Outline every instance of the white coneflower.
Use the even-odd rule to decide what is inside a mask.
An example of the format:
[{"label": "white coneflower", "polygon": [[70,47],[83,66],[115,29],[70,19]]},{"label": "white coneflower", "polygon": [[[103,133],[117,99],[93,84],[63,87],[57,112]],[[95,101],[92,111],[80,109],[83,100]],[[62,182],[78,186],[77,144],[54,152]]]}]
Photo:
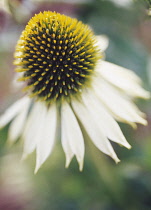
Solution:
[{"label": "white coneflower", "polygon": [[143,114],[135,105],[131,100],[136,97],[149,98],[149,93],[140,87],[141,81],[133,72],[103,60],[103,51],[107,45],[107,41],[100,36],[95,36],[89,27],[81,22],[61,14],[53,12],[44,12],[36,15],[31,19],[22,34],[17,44],[15,56],[16,71],[21,73],[21,77],[18,81],[24,81],[25,85],[24,89],[28,94],[19,100],[8,109],[0,119],[0,127],[4,126],[12,120],[9,130],[8,139],[13,142],[19,137],[23,138],[24,142],[23,157],[25,157],[36,149],[36,167],[35,171],[37,171],[51,153],[55,142],[55,138],[57,130],[57,123],[61,123],[61,138],[62,146],[66,156],[66,166],[67,168],[75,154],[80,170],[82,170],[85,150],[83,135],[80,125],[81,124],[96,147],[104,153],[110,156],[117,162],[120,162],[111,145],[110,140],[128,148],[131,147],[123,135],[119,126],[115,120],[128,123],[134,126],[136,123],[147,124]]}]

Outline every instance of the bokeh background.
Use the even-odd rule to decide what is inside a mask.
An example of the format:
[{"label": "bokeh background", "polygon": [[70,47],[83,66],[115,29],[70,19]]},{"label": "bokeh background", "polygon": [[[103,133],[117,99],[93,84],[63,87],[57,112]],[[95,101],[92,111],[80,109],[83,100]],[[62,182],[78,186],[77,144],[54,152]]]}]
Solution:
[{"label": "bokeh background", "polygon": [[[21,162],[22,144],[22,140],[17,141],[15,145],[8,144],[7,139],[7,133],[9,125],[0,131],[0,210],[151,210],[151,105],[151,101],[136,100],[140,109],[147,114],[148,124],[146,127],[139,125],[136,131],[128,125],[120,124],[124,134],[132,147],[131,151],[114,144],[113,145],[119,157],[122,161],[117,165],[108,157],[103,154],[90,143],[86,141],[86,152],[83,172],[79,172],[77,163],[74,158],[69,168],[65,170],[65,158],[59,139],[52,154],[35,176],[34,174],[35,158],[35,154],[30,155],[27,160]],[[46,10],[56,11],[69,16],[77,18],[85,23],[90,25],[96,34],[104,34],[108,36],[110,43],[106,53],[106,60],[133,70],[142,78],[144,88],[150,91],[151,83],[151,20],[147,13],[148,5],[142,0],[74,0],[55,1],[47,0],[0,0],[0,114],[17,99],[22,95],[12,87],[14,73],[13,56],[16,43],[22,31],[30,18],[36,13]]]}]

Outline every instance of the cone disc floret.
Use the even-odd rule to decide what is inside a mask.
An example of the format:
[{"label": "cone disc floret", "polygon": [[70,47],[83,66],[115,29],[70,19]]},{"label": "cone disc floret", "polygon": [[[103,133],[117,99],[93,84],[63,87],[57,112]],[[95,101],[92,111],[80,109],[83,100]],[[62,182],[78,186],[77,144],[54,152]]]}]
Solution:
[{"label": "cone disc floret", "polygon": [[96,41],[93,33],[88,26],[77,20],[55,12],[48,11],[35,15],[29,22],[22,34],[17,44],[15,56],[15,65],[17,65],[16,72],[22,72],[22,77],[18,79],[21,81],[25,81],[26,85],[25,90],[29,92],[31,96],[48,102],[52,100],[57,100],[63,97],[70,97],[81,92],[83,88],[90,84],[92,74],[97,61],[100,57],[100,53],[96,46]]}]

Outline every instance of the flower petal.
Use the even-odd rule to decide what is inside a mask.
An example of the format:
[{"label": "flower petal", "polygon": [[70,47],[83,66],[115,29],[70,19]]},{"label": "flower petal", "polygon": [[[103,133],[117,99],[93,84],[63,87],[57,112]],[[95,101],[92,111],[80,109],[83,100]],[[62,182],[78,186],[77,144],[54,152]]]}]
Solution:
[{"label": "flower petal", "polygon": [[109,44],[109,40],[106,35],[97,35],[99,36],[95,36],[96,40],[97,40],[97,44],[95,45],[99,46],[99,47],[101,51],[105,51],[107,48]]},{"label": "flower petal", "polygon": [[23,106],[27,104],[28,104],[30,99],[26,96],[22,98],[16,102],[6,110],[4,114],[0,117],[0,128],[1,128],[7,125],[17,114],[21,111]]},{"label": "flower petal", "polygon": [[31,111],[27,120],[23,134],[24,145],[23,158],[23,159],[27,157],[27,155],[33,152],[36,147],[38,141],[41,136],[42,131],[44,122],[45,120],[46,112],[46,108],[42,103],[38,102],[36,102],[33,107]]},{"label": "flower petal", "polygon": [[109,84],[103,80],[99,80],[96,78],[93,82],[93,86],[95,91],[99,98],[107,108],[112,115],[118,120],[122,122],[125,122],[133,126],[135,126],[135,123],[139,123],[145,125],[147,124],[147,122],[144,118],[143,119],[144,115],[135,105],[130,99],[123,96],[123,94],[114,87]]},{"label": "flower petal", "polygon": [[130,149],[131,147],[127,141],[126,140],[119,126],[115,120],[113,118],[106,110],[103,105],[97,98],[95,95],[95,93],[91,91],[90,90],[87,94],[83,94],[83,100],[86,106],[90,113],[92,113],[92,114],[96,120],[96,122],[98,122],[100,127],[102,128],[102,131],[106,137],[113,141]]},{"label": "flower petal", "polygon": [[22,72],[18,72],[20,73],[16,72],[12,80],[12,82],[11,87],[13,92],[15,92],[22,89],[25,85],[24,81],[21,82],[20,80],[20,82],[16,81],[22,76],[23,76],[24,73]]},{"label": "flower petal", "polygon": [[55,140],[56,129],[57,125],[57,113],[56,104],[50,106],[46,114],[43,126],[44,126],[43,131],[42,138],[37,142],[36,153],[37,153],[36,158],[36,163],[35,174],[41,166],[43,164],[50,154],[53,148]]},{"label": "flower petal", "polygon": [[61,135],[61,139],[62,145],[66,158],[66,160],[65,167],[68,168],[72,159],[74,155],[74,154],[69,143],[69,140],[67,136],[66,128],[64,123],[61,123],[61,131],[62,129]]},{"label": "flower petal", "polygon": [[150,94],[140,86],[141,81],[139,77],[133,72],[125,68],[119,66],[102,60],[97,66],[96,69],[96,71],[98,71],[101,77],[108,81],[112,84],[114,85],[125,92],[127,94],[133,97],[137,97],[144,98],[148,99],[150,96]]},{"label": "flower petal", "polygon": [[[84,142],[82,133],[77,120],[71,108],[68,103],[64,101],[62,105],[61,114],[61,120],[62,130],[63,136],[67,138],[66,143],[63,138],[63,146],[65,153],[68,152],[67,150],[69,147],[69,154],[70,155],[66,154],[67,157],[72,157],[72,154],[76,154],[75,155],[79,164],[79,166],[80,172],[83,168],[84,150],[85,150],[84,146]],[[67,144],[69,145],[65,145],[65,143]],[[65,136],[64,134],[65,132]]]},{"label": "flower petal", "polygon": [[13,142],[20,136],[23,130],[25,123],[26,118],[28,113],[30,104],[31,104],[31,100],[28,100],[28,103],[27,103],[22,106],[22,111],[21,109],[18,115],[17,115],[11,124],[9,128],[8,137],[8,141],[12,143]]},{"label": "flower petal", "polygon": [[100,127],[98,124],[97,119],[94,118],[96,117],[92,115],[86,107],[82,105],[82,102],[74,101],[72,101],[72,105],[75,112],[77,116],[83,125],[86,131],[93,142],[97,148],[114,159],[117,164],[119,161],[119,160],[111,145],[111,144],[102,131],[101,125]]}]

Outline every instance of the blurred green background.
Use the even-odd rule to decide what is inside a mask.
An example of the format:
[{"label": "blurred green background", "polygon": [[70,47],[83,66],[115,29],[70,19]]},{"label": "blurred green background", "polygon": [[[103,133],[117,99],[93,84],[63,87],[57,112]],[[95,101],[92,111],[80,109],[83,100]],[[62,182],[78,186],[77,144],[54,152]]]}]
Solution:
[{"label": "blurred green background", "polygon": [[[129,125],[120,124],[123,132],[132,147],[131,151],[114,144],[113,145],[121,161],[118,165],[99,151],[90,143],[86,142],[86,152],[83,172],[79,172],[77,163],[74,158],[69,168],[65,170],[65,157],[59,140],[55,147],[52,154],[44,164],[36,175],[33,174],[35,163],[35,154],[32,154],[26,161],[21,161],[22,145],[21,140],[14,145],[8,145],[6,140],[7,136],[8,126],[0,131],[0,210],[126,210],[151,210],[151,118],[150,101],[146,101],[138,100],[137,103],[141,110],[147,114],[148,124],[146,127],[138,125],[137,130],[133,130]],[[119,0],[66,0],[62,1],[28,0],[0,0],[0,114],[22,94],[11,88],[12,79],[14,74],[13,57],[16,43],[22,31],[30,18],[36,13],[46,10],[56,11],[76,18],[91,26],[96,34],[106,34],[111,42],[106,52],[106,60],[133,70],[142,78],[144,86],[147,90],[150,90],[151,85],[151,19],[147,15],[147,5],[143,1]]]}]

